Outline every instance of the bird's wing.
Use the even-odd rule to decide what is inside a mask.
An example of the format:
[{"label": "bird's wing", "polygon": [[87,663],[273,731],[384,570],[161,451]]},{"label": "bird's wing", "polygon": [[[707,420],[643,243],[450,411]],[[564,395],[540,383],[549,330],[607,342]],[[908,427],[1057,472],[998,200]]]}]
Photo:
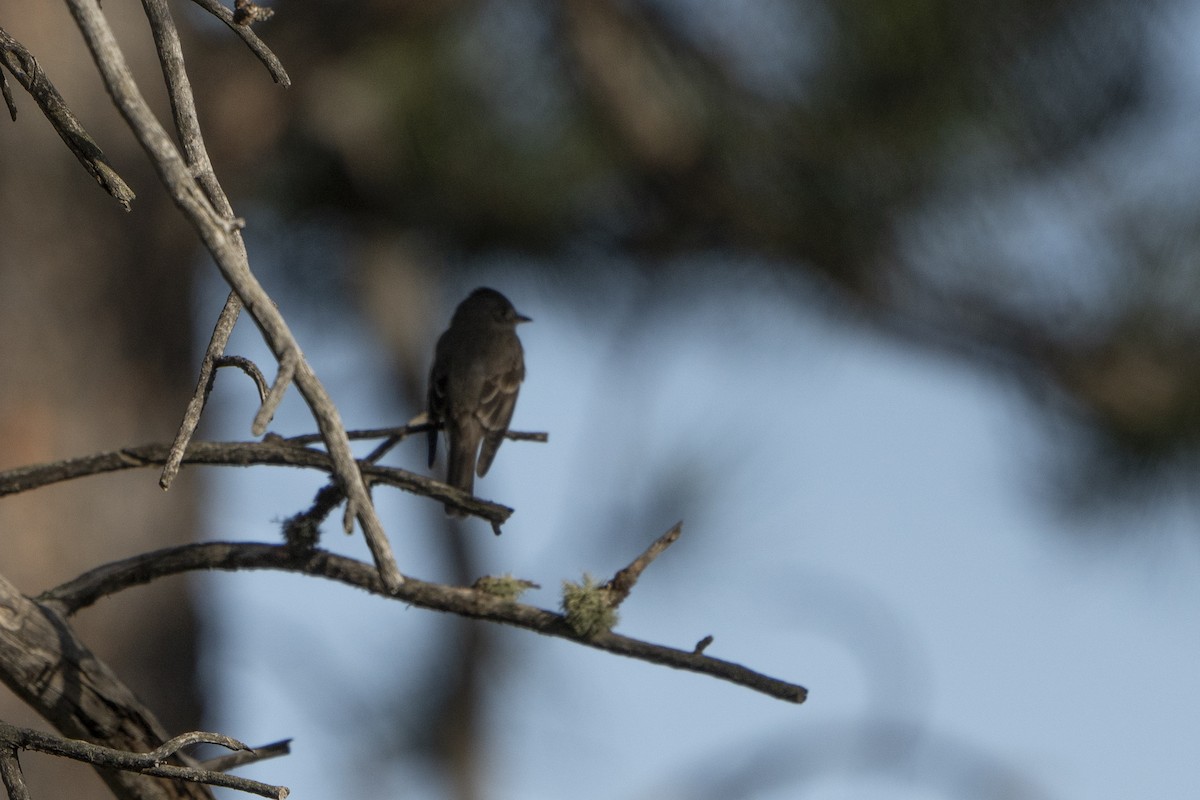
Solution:
[{"label": "bird's wing", "polygon": [[524,363],[518,362],[512,369],[495,376],[490,377],[485,381],[481,398],[476,415],[484,431],[483,443],[476,467],[477,474],[481,477],[486,474],[503,439],[513,415],[520,385],[524,377]]},{"label": "bird's wing", "polygon": [[[427,413],[429,423],[435,426],[444,421],[445,417],[447,397],[447,376],[445,368],[440,359],[436,359],[430,373],[427,398]],[[438,441],[439,431],[438,427],[433,427],[427,432],[428,452],[428,466],[432,467],[435,461]]]}]

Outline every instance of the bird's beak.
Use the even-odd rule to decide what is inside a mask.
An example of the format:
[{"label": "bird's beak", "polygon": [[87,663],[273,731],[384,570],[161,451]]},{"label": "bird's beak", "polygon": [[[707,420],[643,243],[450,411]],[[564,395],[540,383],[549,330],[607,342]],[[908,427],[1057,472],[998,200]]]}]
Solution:
[{"label": "bird's beak", "polygon": [[529,322],[533,322],[532,318],[523,315],[518,312],[515,318],[517,324]]}]

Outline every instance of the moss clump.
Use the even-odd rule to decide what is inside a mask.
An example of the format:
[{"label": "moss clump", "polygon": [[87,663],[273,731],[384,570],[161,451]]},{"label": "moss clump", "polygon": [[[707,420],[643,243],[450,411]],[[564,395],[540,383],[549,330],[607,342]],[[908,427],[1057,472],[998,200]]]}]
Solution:
[{"label": "moss clump", "polygon": [[585,573],[581,584],[564,580],[561,606],[567,623],[576,634],[583,638],[591,638],[611,630],[618,622],[617,612],[612,601],[611,592],[595,582],[592,576]]},{"label": "moss clump", "polygon": [[516,578],[509,574],[499,576],[482,576],[475,581],[473,588],[505,600],[515,601],[527,590],[533,588],[539,588],[536,583],[523,579]]}]

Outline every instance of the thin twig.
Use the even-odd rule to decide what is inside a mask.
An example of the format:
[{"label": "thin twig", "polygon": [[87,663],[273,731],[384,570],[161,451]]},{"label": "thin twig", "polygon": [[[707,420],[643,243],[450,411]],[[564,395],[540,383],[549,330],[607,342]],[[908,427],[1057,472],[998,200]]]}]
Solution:
[{"label": "thin twig", "polygon": [[251,433],[255,436],[262,436],[266,430],[294,377],[300,356],[299,351],[285,353],[280,360],[276,378],[263,398],[259,409],[254,418],[251,428]]},{"label": "thin twig", "polygon": [[9,86],[6,73],[0,69],[0,95],[2,95],[10,115],[11,120],[15,123],[17,116],[17,110],[10,86]]},{"label": "thin twig", "polygon": [[246,43],[251,50],[267,68],[275,82],[285,87],[291,86],[291,80],[281,62],[253,31],[249,25],[240,24],[236,21],[234,12],[216,0],[193,0],[199,6],[215,16],[223,22]]},{"label": "thin twig", "polygon": [[[0,64],[7,68],[33,98],[60,137],[80,162],[106,192],[119,202],[126,211],[130,211],[131,201],[137,196],[111,166],[100,147],[86,131],[70,109],[61,95],[48,78],[32,54],[4,30],[0,28]],[[6,82],[3,83],[5,101],[14,120],[16,116],[16,109]]]},{"label": "thin twig", "polygon": [[290,754],[290,747],[291,739],[287,739],[246,750],[237,751],[229,754],[204,761],[199,766],[205,769],[218,772],[226,772],[237,767]]},{"label": "thin twig", "polygon": [[[30,729],[19,728],[0,721],[0,748],[16,748],[32,750],[108,768],[232,789],[278,800],[283,800],[290,793],[286,787],[272,785],[201,768],[162,763],[158,750],[147,753],[133,753]],[[221,744],[228,738],[215,734],[186,734],[182,737]]]},{"label": "thin twig", "polygon": [[243,356],[236,356],[224,355],[217,359],[214,364],[215,368],[233,367],[239,369],[253,380],[259,395],[260,403],[266,400],[268,389],[265,379],[261,371],[253,361]]},{"label": "thin twig", "polygon": [[681,520],[656,540],[630,564],[616,573],[612,579],[608,581],[604,588],[610,591],[613,607],[619,606],[628,596],[643,571],[663,552],[681,536],[683,523]]},{"label": "thin twig", "polygon": [[236,292],[230,292],[219,316],[202,360],[196,387],[187,407],[159,479],[159,484],[164,491],[169,489],[181,465],[185,451],[198,425],[204,408],[213,388],[217,363],[222,356],[242,308],[242,302]]},{"label": "thin twig", "polygon": [[298,552],[285,546],[255,543],[210,542],[165,549],[98,567],[38,597],[38,601],[68,615],[88,606],[102,597],[173,574],[199,570],[277,569],[330,579],[415,606],[513,626],[572,641],[607,652],[719,678],[789,702],[802,703],[808,693],[804,687],[758,673],[743,666],[692,651],[676,649],[609,632],[583,637],[574,633],[562,615],[465,587],[454,587],[410,578],[393,590],[384,586],[370,565],[322,550]]},{"label": "thin twig", "polygon": [[[393,437],[400,439],[442,428],[440,424],[425,422],[398,426],[370,429],[347,430],[347,436],[349,440],[381,439]],[[516,441],[548,442],[548,432],[526,432],[509,430],[505,432],[505,438]],[[286,442],[297,444],[311,444],[321,441],[321,436],[317,434],[303,434],[284,438]]]},{"label": "thin twig", "polygon": [[233,751],[248,751],[252,749],[240,741],[222,734],[202,731],[192,731],[175,736],[147,754],[156,762],[163,762],[184,748],[196,744],[214,744]]},{"label": "thin twig", "polygon": [[[179,138],[181,150],[189,172],[219,215],[227,220],[234,216],[232,207],[218,181],[205,144],[189,79],[185,65],[180,36],[165,0],[142,0],[161,67],[171,107],[173,120]],[[240,237],[234,236],[235,242],[240,244]]]},{"label": "thin twig", "polygon": [[[39,465],[29,465],[0,472],[0,496],[15,494],[72,479],[111,472],[160,465],[166,462],[170,449],[164,444],[150,444]],[[183,463],[202,465],[242,466],[267,465],[317,469],[333,474],[336,468],[327,452],[292,445],[283,440],[269,439],[259,442],[192,442],[183,456]],[[513,514],[513,508],[477,498],[449,485],[403,469],[359,462],[355,468],[369,483],[391,486],[453,506],[499,527]]]}]

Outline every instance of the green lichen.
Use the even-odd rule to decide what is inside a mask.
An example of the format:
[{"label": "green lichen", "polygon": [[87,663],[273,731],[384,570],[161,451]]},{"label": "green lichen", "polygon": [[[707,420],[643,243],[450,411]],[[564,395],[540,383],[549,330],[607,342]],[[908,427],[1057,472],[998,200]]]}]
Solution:
[{"label": "green lichen", "polygon": [[482,576],[475,581],[474,588],[478,590],[505,600],[516,601],[526,591],[531,588],[538,588],[537,584],[527,580],[516,578],[509,574],[498,576]]},{"label": "green lichen", "polygon": [[584,573],[582,583],[564,580],[561,607],[567,623],[576,634],[583,638],[591,638],[611,630],[618,623],[618,615],[612,601],[611,592],[598,584],[590,574]]}]

